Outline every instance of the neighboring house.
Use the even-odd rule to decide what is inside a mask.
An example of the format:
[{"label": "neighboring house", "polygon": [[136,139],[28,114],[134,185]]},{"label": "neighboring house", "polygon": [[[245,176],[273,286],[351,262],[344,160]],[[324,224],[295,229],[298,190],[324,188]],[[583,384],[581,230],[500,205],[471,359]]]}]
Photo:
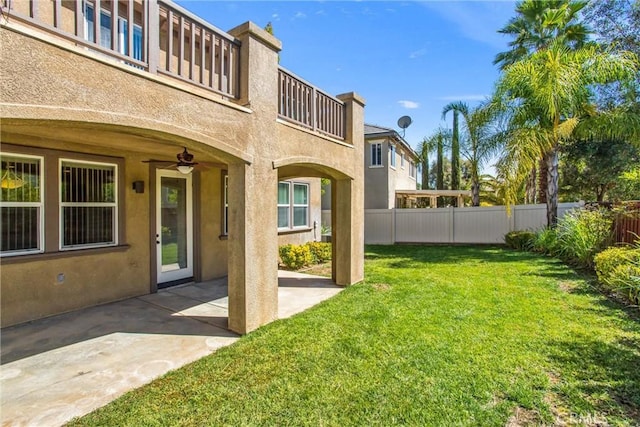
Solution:
[{"label": "neighboring house", "polygon": [[333,280],[343,286],[363,279],[364,101],[356,93],[330,96],[277,65],[281,42],[249,21],[225,33],[172,2],[163,0],[75,1],[22,1],[3,2],[0,39],[2,47],[0,104],[1,132],[1,321],[3,327],[88,306],[151,293],[166,285],[229,276],[229,328],[242,334],[276,318],[278,243],[313,239],[315,222],[319,222],[320,178],[330,178],[334,192],[333,229]]},{"label": "neighboring house", "polygon": [[[401,195],[397,195],[396,191],[417,190],[417,166],[419,162],[417,154],[398,132],[392,129],[373,125],[364,124],[365,146],[364,154],[365,194],[365,209],[389,209],[397,207],[413,207],[414,200]],[[322,199],[322,209],[327,210],[331,208],[331,187],[326,187]],[[322,223],[330,222],[326,220]]]}]

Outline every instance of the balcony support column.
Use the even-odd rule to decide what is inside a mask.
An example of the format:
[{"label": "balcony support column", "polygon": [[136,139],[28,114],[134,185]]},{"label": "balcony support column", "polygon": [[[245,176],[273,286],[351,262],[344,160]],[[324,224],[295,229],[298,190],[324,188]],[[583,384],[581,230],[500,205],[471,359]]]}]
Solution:
[{"label": "balcony support column", "polygon": [[334,180],[335,190],[332,190],[332,235],[333,249],[332,278],[336,284],[343,285],[354,284],[364,279],[364,143],[364,99],[353,92],[336,96],[345,103],[345,141],[352,144],[354,148],[352,152],[354,169],[353,179],[344,179]]},{"label": "balcony support column", "polygon": [[278,171],[266,165],[246,164],[229,164],[228,177],[229,228],[228,253],[229,328],[238,333],[247,333],[277,318],[278,310],[278,282],[277,273],[278,253],[277,218],[276,214]]}]

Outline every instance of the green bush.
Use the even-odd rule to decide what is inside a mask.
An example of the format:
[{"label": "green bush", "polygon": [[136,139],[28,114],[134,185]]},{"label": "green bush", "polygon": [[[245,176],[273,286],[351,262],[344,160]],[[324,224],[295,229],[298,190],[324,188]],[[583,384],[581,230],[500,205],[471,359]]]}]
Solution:
[{"label": "green bush", "polygon": [[593,268],[594,256],[606,248],[612,243],[613,235],[613,218],[609,211],[603,209],[591,210],[582,209],[571,211],[564,215],[558,222],[556,229],[558,255],[568,262],[582,267]]},{"label": "green bush", "polygon": [[506,234],[504,238],[505,242],[507,246],[513,249],[522,250],[529,250],[532,248],[534,240],[536,236],[535,233],[528,231],[513,231]]},{"label": "green bush", "polygon": [[606,286],[615,292],[628,298],[630,302],[636,305],[640,303],[640,248],[635,249],[628,247],[615,247],[604,250],[594,257],[595,269],[599,280]]},{"label": "green bush", "polygon": [[288,244],[280,247],[279,250],[280,258],[283,265],[288,269],[295,270],[311,264],[314,260],[308,245],[298,245]]},{"label": "green bush", "polygon": [[332,254],[332,250],[331,243],[321,242],[310,242],[306,243],[311,253],[314,263],[319,264],[323,263],[327,261],[331,260]]},{"label": "green bush", "polygon": [[557,234],[555,229],[549,228],[543,228],[537,232],[533,240],[532,245],[532,249],[536,252],[542,253],[555,256],[558,252],[558,247]]}]

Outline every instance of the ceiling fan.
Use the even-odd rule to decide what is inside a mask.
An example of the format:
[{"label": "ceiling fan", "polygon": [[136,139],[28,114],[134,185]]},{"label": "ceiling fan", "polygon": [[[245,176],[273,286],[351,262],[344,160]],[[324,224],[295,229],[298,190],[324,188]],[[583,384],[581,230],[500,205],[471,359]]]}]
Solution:
[{"label": "ceiling fan", "polygon": [[[145,160],[142,162],[146,163],[150,163],[165,164],[164,168],[170,168],[175,166],[178,171],[183,174],[187,175],[192,172],[199,163],[194,161],[194,155],[188,152],[185,146],[184,150],[176,155],[177,162],[173,161],[155,160],[156,159]],[[209,166],[219,166],[212,164],[202,164]]]}]

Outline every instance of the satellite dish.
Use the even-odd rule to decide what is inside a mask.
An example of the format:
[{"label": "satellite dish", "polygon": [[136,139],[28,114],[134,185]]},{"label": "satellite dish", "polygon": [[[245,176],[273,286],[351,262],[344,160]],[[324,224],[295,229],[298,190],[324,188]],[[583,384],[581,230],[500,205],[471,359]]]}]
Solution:
[{"label": "satellite dish", "polygon": [[403,116],[399,118],[397,123],[400,128],[405,129],[411,125],[412,121],[411,117],[407,116]]},{"label": "satellite dish", "polygon": [[406,128],[410,126],[412,122],[412,120],[410,116],[403,116],[399,118],[397,123],[400,128],[403,129],[403,137],[406,130]]}]

